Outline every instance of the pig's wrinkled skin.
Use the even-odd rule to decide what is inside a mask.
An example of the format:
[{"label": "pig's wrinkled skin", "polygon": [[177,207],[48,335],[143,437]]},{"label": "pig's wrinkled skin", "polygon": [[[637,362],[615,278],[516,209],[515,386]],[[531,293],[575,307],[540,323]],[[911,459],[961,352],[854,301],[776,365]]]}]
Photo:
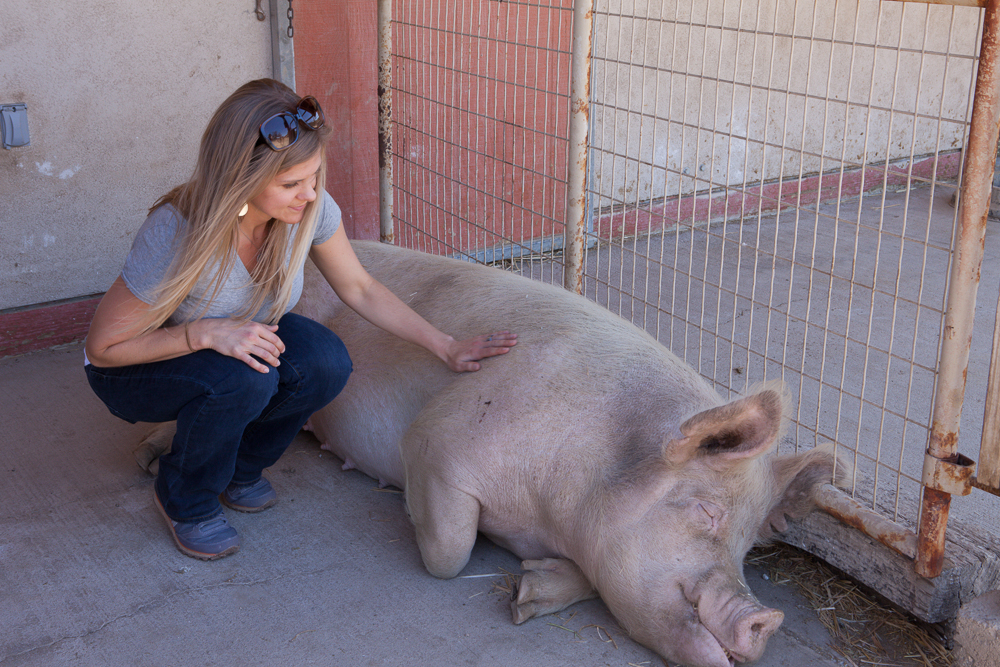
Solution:
[{"label": "pig's wrinkled skin", "polygon": [[343,305],[315,272],[310,273],[297,311],[329,326],[346,342],[355,371],[342,395],[311,419],[311,427],[326,449],[381,482],[403,488],[424,564],[435,577],[453,578],[466,566],[478,531],[524,559],[524,573],[512,609],[515,624],[599,595],[630,636],[670,660],[692,667],[722,667],[759,658],[784,614],[760,605],[746,585],[742,571],[743,558],[757,540],[784,526],[784,515],[801,516],[811,510],[813,489],[832,477],[833,457],[825,447],[794,456],[774,457],[782,422],[783,396],[775,385],[726,404],[702,378],[643,331],[581,296],[498,270],[373,243],[353,244],[365,268],[434,325],[458,338],[504,329],[518,333],[518,343],[507,355],[484,361],[479,372],[458,374],[421,349],[374,328]]}]

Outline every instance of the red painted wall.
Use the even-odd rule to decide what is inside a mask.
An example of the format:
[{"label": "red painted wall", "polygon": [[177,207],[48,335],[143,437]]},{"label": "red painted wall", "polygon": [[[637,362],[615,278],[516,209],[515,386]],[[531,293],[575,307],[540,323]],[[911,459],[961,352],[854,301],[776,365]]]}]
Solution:
[{"label": "red painted wall", "polygon": [[535,3],[488,2],[418,3],[395,0],[393,8],[393,125],[394,227],[396,244],[438,254],[476,253],[563,237],[566,186],[572,4],[570,0]]},{"label": "red painted wall", "polygon": [[376,3],[371,0],[313,0],[306,3],[295,3],[294,26],[295,72],[297,93],[314,95],[321,103],[334,134],[328,146],[328,168],[327,190],[342,208],[345,228],[349,237],[359,239],[379,239],[379,200],[377,90],[377,22]]},{"label": "red painted wall", "polygon": [[5,313],[0,313],[0,357],[13,356],[62,344],[78,342],[85,337],[99,301],[99,297],[87,297],[82,299],[55,304],[45,304],[38,307],[18,309]]}]

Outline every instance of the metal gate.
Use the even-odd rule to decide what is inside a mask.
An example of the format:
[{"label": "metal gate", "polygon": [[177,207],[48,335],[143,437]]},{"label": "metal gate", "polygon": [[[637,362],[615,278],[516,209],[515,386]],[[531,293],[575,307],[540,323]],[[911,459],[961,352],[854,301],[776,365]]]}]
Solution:
[{"label": "metal gate", "polygon": [[[383,2],[380,11],[383,166],[383,237],[413,248],[495,264],[580,291],[649,331],[726,394],[744,391],[752,382],[780,377],[793,394],[793,425],[781,448],[811,447],[830,440],[853,469],[844,494],[828,486],[823,508],[899,554],[924,578],[941,574],[950,497],[972,489],[972,456],[984,441],[977,486],[997,491],[1000,419],[986,414],[987,438],[959,431],[997,138],[996,3],[989,8],[865,0],[818,3],[793,0],[568,0]],[[982,371],[972,388],[979,404],[998,405]],[[979,494],[979,501],[995,504],[982,528],[995,539],[1000,533],[994,497]],[[958,592],[959,597],[1000,583],[995,570]],[[927,620],[958,608],[949,601],[940,609],[910,609]],[[986,366],[990,340],[980,341],[973,373]]]}]

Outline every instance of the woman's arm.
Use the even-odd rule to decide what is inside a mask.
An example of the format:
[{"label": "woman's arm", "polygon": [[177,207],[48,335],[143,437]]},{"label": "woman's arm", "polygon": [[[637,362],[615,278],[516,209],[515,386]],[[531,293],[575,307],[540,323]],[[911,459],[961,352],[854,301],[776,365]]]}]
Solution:
[{"label": "woman's arm", "polygon": [[477,371],[480,367],[478,360],[506,353],[516,342],[516,334],[500,332],[459,341],[436,329],[369,274],[357,259],[342,225],[331,238],[311,250],[311,258],[342,301],[371,323],[407,341],[420,345],[441,359],[454,371]]},{"label": "woman's arm", "polygon": [[260,372],[267,372],[268,368],[261,361],[272,366],[279,365],[278,356],[285,348],[277,334],[277,326],[224,318],[212,318],[197,320],[186,325],[159,328],[145,334],[138,335],[149,306],[133,294],[120,275],[99,303],[86,340],[86,354],[91,363],[99,367],[114,367],[159,361],[178,357],[202,349],[212,349],[241,360]]}]

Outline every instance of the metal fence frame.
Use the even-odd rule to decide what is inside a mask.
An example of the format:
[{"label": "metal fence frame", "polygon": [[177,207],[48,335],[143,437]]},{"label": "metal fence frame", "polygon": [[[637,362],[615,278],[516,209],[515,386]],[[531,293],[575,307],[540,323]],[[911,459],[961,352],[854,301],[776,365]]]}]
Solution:
[{"label": "metal fence frame", "polygon": [[[1000,125],[1000,71],[1000,0],[939,0],[935,3],[984,7],[985,11],[973,109],[959,197],[958,227],[951,266],[930,433],[923,469],[923,497],[918,532],[910,530],[829,485],[819,499],[824,510],[913,561],[916,573],[931,579],[941,573],[950,500],[952,495],[967,495],[975,487],[997,494],[1000,483],[1000,322],[997,326],[978,476],[972,476],[976,463],[957,453],[957,436],[964,396],[975,307]],[[594,0],[578,0],[572,3],[572,61],[567,104],[568,126],[565,183],[565,227],[559,243],[551,241],[547,249],[562,250],[562,284],[572,291],[583,292],[585,258],[593,219],[587,184],[590,147]],[[393,0],[379,0],[380,115],[382,230],[383,241],[399,240],[394,217],[394,142]],[[526,248],[522,239],[508,239],[513,247]],[[479,260],[499,258],[480,252]]]}]

